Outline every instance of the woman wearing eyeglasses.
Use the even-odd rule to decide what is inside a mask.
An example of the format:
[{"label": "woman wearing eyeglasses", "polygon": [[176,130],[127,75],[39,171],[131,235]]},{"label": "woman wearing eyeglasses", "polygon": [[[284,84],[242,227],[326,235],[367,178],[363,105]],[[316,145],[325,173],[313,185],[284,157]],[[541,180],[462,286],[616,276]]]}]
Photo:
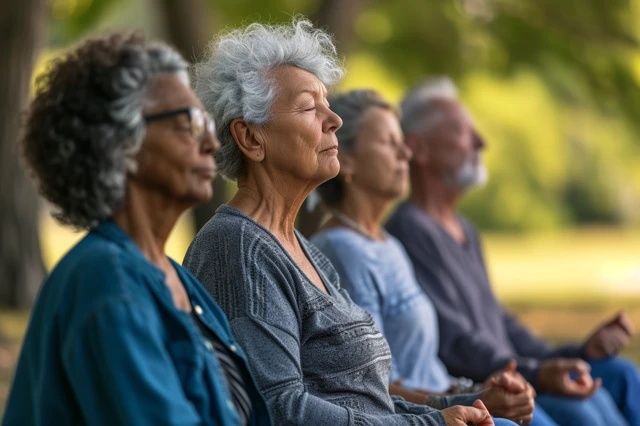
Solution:
[{"label": "woman wearing eyeglasses", "polygon": [[3,421],[5,425],[72,424],[138,425],[269,424],[268,413],[248,371],[244,355],[235,342],[223,313],[190,274],[164,254],[164,245],[179,216],[190,207],[211,197],[215,166],[213,155],[218,146],[211,121],[189,85],[185,62],[173,49],[161,44],[146,43],[140,36],[117,35],[88,41],[59,60],[38,81],[36,96],[30,109],[24,141],[25,156],[39,183],[41,192],[57,208],[55,215],[61,222],[90,231],[55,267],[43,286],[32,314]]}]

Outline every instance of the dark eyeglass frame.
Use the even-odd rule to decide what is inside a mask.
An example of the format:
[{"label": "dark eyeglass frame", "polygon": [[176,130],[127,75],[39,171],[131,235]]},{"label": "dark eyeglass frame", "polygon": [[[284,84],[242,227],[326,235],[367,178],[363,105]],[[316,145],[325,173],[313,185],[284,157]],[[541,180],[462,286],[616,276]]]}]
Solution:
[{"label": "dark eyeglass frame", "polygon": [[[208,113],[201,109],[196,107],[187,107],[145,115],[143,117],[146,123],[163,120],[169,118],[183,114],[187,114],[189,121],[189,130],[192,136],[201,144],[204,139],[206,134],[208,133],[213,137],[215,137],[215,123]],[[203,120],[200,134],[195,134],[196,126],[193,125],[193,120],[199,113]]]}]

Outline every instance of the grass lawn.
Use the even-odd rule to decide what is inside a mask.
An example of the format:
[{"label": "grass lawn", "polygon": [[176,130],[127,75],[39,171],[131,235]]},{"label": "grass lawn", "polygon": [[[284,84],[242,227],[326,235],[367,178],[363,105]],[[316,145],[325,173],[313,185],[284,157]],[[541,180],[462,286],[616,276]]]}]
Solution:
[{"label": "grass lawn", "polygon": [[[500,299],[537,333],[552,342],[557,343],[584,339],[589,331],[599,323],[621,309],[628,313],[636,327],[640,328],[640,231],[592,229],[529,236],[496,234],[485,235],[485,252],[495,291]],[[4,408],[4,404],[28,316],[26,312],[0,311],[0,417]],[[55,225],[50,219],[43,217],[43,253],[48,266],[52,265],[82,236]],[[193,233],[188,220],[183,219],[176,228],[168,244],[167,253],[180,262]],[[640,365],[640,336],[636,335],[624,354]]]}]

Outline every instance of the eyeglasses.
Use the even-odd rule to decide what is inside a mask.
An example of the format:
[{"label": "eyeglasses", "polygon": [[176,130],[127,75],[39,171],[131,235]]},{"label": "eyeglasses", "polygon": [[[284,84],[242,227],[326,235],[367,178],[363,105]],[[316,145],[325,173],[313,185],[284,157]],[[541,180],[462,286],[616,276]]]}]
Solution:
[{"label": "eyeglasses", "polygon": [[146,115],[143,117],[146,123],[157,121],[183,114],[187,115],[189,119],[190,131],[191,136],[200,144],[203,142],[207,134],[215,138],[215,122],[209,114],[201,109],[196,107],[186,107],[188,108],[183,108]]}]

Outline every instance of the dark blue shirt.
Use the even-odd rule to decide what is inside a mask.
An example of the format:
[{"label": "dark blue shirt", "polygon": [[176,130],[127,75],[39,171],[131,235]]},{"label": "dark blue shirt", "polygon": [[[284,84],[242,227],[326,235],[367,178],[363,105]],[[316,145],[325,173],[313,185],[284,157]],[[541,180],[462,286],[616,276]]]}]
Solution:
[{"label": "dark blue shirt", "polygon": [[[46,280],[33,310],[7,405],[3,425],[73,424],[182,425],[236,425],[238,419],[217,358],[188,314],[175,307],[163,273],[148,261],[129,237],[114,222],[106,221],[92,231],[65,256]],[[228,323],[222,312],[191,275],[176,263],[172,262],[188,294],[195,312],[206,326],[234,353],[245,377],[254,410],[250,424],[269,424],[268,414],[247,370],[244,354],[231,335]]]},{"label": "dark blue shirt", "polygon": [[468,377],[476,381],[484,381],[489,375],[505,366],[510,359],[515,359],[522,374],[534,385],[540,360],[555,356],[575,357],[580,355],[580,348],[572,344],[553,349],[526,328],[498,302],[491,288],[478,234],[469,222],[460,217],[466,240],[463,244],[457,242],[435,221],[411,202],[401,204],[390,218],[386,225],[387,231],[401,241],[414,266],[417,281],[432,301],[437,311],[441,339],[439,355],[451,374]]}]

